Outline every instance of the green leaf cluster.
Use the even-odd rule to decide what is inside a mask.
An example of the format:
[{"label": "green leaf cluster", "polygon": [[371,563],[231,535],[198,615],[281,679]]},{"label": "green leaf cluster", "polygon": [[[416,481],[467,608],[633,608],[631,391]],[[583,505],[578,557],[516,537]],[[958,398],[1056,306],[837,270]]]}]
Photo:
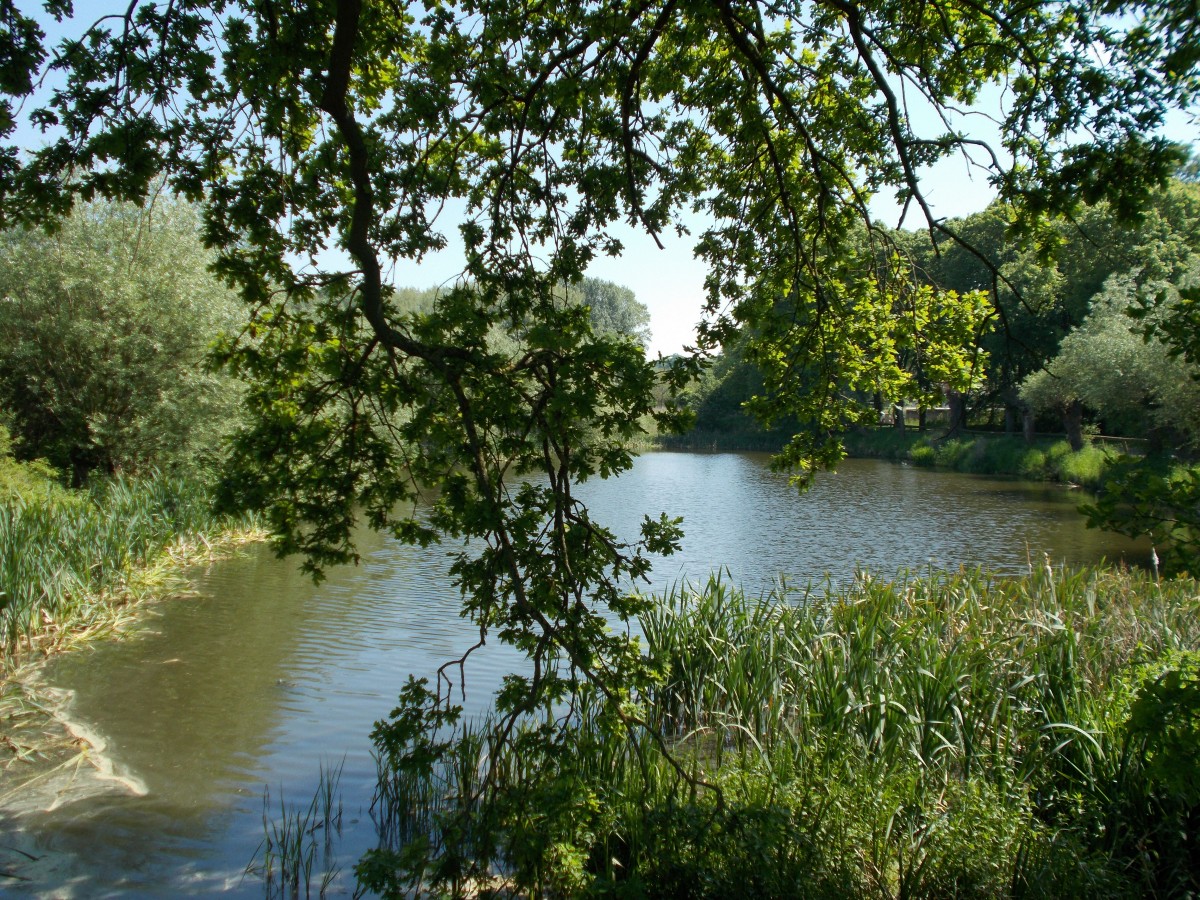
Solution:
[{"label": "green leaf cluster", "polygon": [[220,457],[222,440],[236,416],[239,389],[228,376],[211,371],[205,363],[210,345],[224,331],[236,328],[239,305],[234,295],[207,271],[212,256],[200,245],[196,212],[185,203],[161,196],[152,207],[99,203],[79,207],[53,234],[23,227],[0,234],[0,405],[9,411],[17,452],[25,458],[44,458],[78,484],[94,471],[135,473],[156,467],[189,466]]}]

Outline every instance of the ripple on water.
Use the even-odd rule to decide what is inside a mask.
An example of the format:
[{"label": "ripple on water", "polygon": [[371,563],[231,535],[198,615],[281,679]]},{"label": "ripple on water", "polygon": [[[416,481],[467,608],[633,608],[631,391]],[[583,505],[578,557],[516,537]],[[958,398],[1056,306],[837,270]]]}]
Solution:
[{"label": "ripple on water", "polygon": [[[44,863],[30,892],[69,896],[261,895],[258,884],[235,880],[262,838],[262,791],[307,805],[320,767],[345,759],[341,787],[346,813],[344,870],[372,840],[368,813],[374,770],[367,736],[375,720],[389,713],[408,674],[427,677],[476,641],[479,633],[459,616],[459,595],[448,576],[447,547],[411,548],[377,535],[361,535],[362,565],[333,570],[318,587],[291,562],[274,560],[265,546],[196,574],[197,599],[160,604],[142,630],[129,640],[62,657],[46,669],[46,682],[74,693],[69,713],[106,742],[112,762],[145,786],[145,796],[79,798],[23,823]],[[1085,530],[1068,493],[1010,482],[939,473],[882,463],[847,461],[837,475],[821,477],[803,498],[757,454],[651,454],[639,458],[633,470],[614,481],[584,484],[580,492],[597,520],[625,536],[636,536],[643,515],[684,515],[684,551],[656,565],[652,587],[660,591],[681,578],[702,579],[715,567],[726,567],[734,581],[754,593],[769,589],[782,574],[794,582],[849,579],[861,564],[889,574],[901,567],[984,565],[1006,572],[1022,572],[1044,549],[1075,564],[1139,550],[1126,542]],[[512,650],[490,644],[472,655],[466,667],[468,711],[484,710],[500,677],[520,664]]]}]

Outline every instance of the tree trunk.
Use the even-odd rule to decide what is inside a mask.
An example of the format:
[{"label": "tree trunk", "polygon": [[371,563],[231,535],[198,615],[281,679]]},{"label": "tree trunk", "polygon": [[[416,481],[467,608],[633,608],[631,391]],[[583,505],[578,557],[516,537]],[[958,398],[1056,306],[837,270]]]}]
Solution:
[{"label": "tree trunk", "polygon": [[1073,451],[1079,451],[1083,447],[1082,424],[1082,403],[1078,400],[1073,400],[1068,404],[1064,413],[1064,426],[1068,442]]},{"label": "tree trunk", "polygon": [[1012,435],[1016,433],[1020,416],[1020,410],[1013,404],[1006,403],[1004,409],[1004,430],[1006,435]]},{"label": "tree trunk", "polygon": [[905,410],[903,404],[896,404],[892,406],[893,416],[893,425],[900,433],[904,432],[906,424],[905,417]]},{"label": "tree trunk", "polygon": [[966,413],[965,395],[958,391],[947,391],[947,399],[949,410],[948,437],[956,437],[965,425]]},{"label": "tree trunk", "polygon": [[926,430],[927,424],[927,409],[923,405],[918,408],[918,431],[923,434]]},{"label": "tree trunk", "polygon": [[1032,408],[1022,403],[1021,409],[1022,429],[1024,440],[1027,444],[1032,444],[1035,436],[1035,416]]}]

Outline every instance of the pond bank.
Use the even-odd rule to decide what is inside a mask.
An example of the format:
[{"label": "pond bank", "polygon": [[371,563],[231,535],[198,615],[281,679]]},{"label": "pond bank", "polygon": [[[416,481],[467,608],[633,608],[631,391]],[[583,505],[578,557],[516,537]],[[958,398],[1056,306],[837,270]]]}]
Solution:
[{"label": "pond bank", "polygon": [[913,429],[876,428],[851,432],[845,436],[846,451],[850,457],[906,461],[918,466],[933,467],[974,474],[1013,476],[1029,480],[1054,482],[1096,490],[1101,487],[1108,467],[1118,454],[1116,450],[1088,443],[1080,451],[1072,451],[1065,438],[1039,438],[1030,443],[1016,435],[971,433],[949,439],[936,431],[919,432]]},{"label": "pond bank", "polygon": [[[1101,488],[1107,469],[1119,450],[1088,443],[1079,451],[1072,451],[1065,438],[1040,437],[1027,444],[1022,437],[1000,433],[969,433],[949,439],[938,428],[923,432],[910,428],[902,432],[890,427],[878,427],[849,432],[843,437],[848,458],[898,461],[924,467],[943,469],[971,474],[1011,476],[1033,481],[1045,481],[1096,490]],[[656,448],[673,451],[739,452],[752,451],[776,453],[786,444],[789,435],[757,431],[728,433],[696,432],[675,436],[662,434],[655,439]]]},{"label": "pond bank", "polygon": [[[886,580],[862,571],[848,588],[751,598],[719,578],[671,592],[641,617],[649,655],[664,665],[664,681],[642,695],[641,715],[670,740],[658,744],[610,727],[599,704],[586,704],[559,743],[485,752],[484,724],[464,726],[429,777],[407,766],[409,743],[385,755],[381,822],[420,823],[440,872],[489,871],[504,858],[511,895],[677,895],[703,885],[699,896],[810,897],[1069,897],[1193,896],[1200,883],[1194,860],[1195,772],[1200,750],[1200,608],[1196,582],[1104,568],[1063,571],[1046,566],[1003,580],[977,570]],[[359,868],[369,888],[381,889],[402,858],[380,853]],[[547,798],[536,816],[528,815],[529,798]],[[468,821],[474,841],[452,840]],[[491,791],[469,789],[491,777]]]},{"label": "pond bank", "polygon": [[[52,586],[43,581],[37,584],[39,600],[59,599],[54,605],[44,602],[26,613],[22,628],[0,651],[0,796],[10,796],[29,782],[85,758],[94,765],[100,757],[96,741],[65,721],[61,713],[63,703],[40,685],[37,675],[46,660],[61,653],[79,649],[120,634],[141,616],[147,604],[183,596],[189,591],[183,572],[188,568],[229,558],[245,545],[266,540],[266,533],[249,523],[227,524],[220,528],[174,536],[157,554],[146,553],[143,562],[128,563],[122,571],[88,590],[77,577],[62,598],[53,598]],[[5,565],[11,570],[45,549],[32,541],[21,546],[10,540]],[[12,525],[28,507],[6,507],[4,524]],[[46,529],[46,534],[60,541],[66,539],[61,529]],[[13,606],[4,606],[5,617],[12,623]],[[9,527],[6,538],[23,529]],[[91,569],[102,568],[104,560],[99,558]],[[15,560],[18,551],[25,558]]]}]

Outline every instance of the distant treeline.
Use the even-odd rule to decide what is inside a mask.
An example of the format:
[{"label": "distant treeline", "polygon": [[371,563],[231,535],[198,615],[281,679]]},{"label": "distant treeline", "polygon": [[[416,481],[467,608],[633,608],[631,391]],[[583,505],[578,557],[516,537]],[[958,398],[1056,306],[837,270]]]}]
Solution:
[{"label": "distant treeline", "polygon": [[[1009,431],[1061,432],[1078,449],[1087,430],[1146,439],[1154,447],[1186,448],[1200,440],[1200,390],[1194,366],[1156,330],[1200,283],[1200,184],[1180,178],[1151,195],[1139,223],[1122,223],[1104,204],[1088,207],[1076,221],[1059,226],[1061,245],[1049,262],[1040,248],[1024,247],[1012,234],[1010,214],[1000,205],[946,224],[961,240],[931,239],[928,231],[889,231],[887,249],[910,261],[915,278],[938,288],[960,294],[985,289],[995,305],[986,331],[979,335],[976,386],[967,396],[941,396],[938,404],[948,404],[964,424],[985,418],[1005,423]],[[766,429],[747,412],[747,403],[763,390],[763,378],[744,352],[745,340],[726,346],[687,399],[696,416],[694,443],[728,447],[758,445],[770,450],[802,423],[781,421]],[[881,420],[891,422],[896,414],[890,405],[877,402]],[[910,398],[910,416],[916,416],[917,398]],[[668,445],[687,446],[686,438]]]}]

